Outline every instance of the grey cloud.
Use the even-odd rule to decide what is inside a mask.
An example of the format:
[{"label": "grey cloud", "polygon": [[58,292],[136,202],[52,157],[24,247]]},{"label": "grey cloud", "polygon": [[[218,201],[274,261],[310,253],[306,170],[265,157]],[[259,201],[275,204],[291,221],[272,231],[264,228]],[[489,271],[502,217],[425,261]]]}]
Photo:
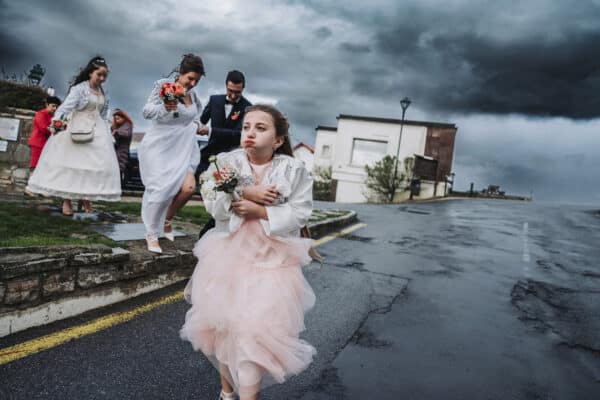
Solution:
[{"label": "grey cloud", "polygon": [[[211,10],[205,10],[185,26],[179,26],[172,1],[148,0],[139,12],[122,12],[136,6],[126,0],[117,8],[97,0],[8,2],[0,0],[0,62],[8,72],[24,72],[37,62],[47,68],[46,82],[53,85],[62,97],[73,74],[95,53],[104,54],[110,66],[108,85],[113,105],[130,111],[139,131],[149,126],[140,113],[153,82],[175,67],[184,53],[193,52],[202,55],[208,72],[196,89],[202,98],[223,90],[225,73],[232,68],[243,70],[247,78],[247,94],[272,98],[289,118],[295,140],[313,143],[315,125],[335,125],[339,113],[391,117],[400,117],[399,99],[408,95],[413,101],[407,118],[458,123],[455,165],[463,186],[476,176],[478,184],[499,183],[509,191],[526,190],[529,180],[537,182],[535,190],[551,195],[557,178],[567,181],[564,185],[574,185],[573,194],[584,183],[591,188],[594,177],[579,170],[600,170],[600,166],[588,149],[599,146],[600,139],[587,144],[580,159],[577,147],[564,154],[559,144],[546,149],[538,131],[560,123],[547,116],[562,116],[583,121],[600,114],[600,61],[596,61],[600,48],[600,13],[593,3],[570,0],[541,7],[539,2],[478,3],[456,0],[443,5],[433,0],[386,1],[360,2],[352,0],[342,4],[332,0],[289,1],[289,24],[271,24],[268,19],[271,8],[265,6],[265,25],[257,24],[251,31],[243,24],[217,26],[206,22]],[[504,132],[476,119],[482,113],[501,116],[509,121],[520,120],[518,114],[536,117],[540,123],[510,125]],[[552,140],[566,147],[572,145],[571,132],[552,129]],[[507,144],[494,139],[501,136],[509,136]],[[570,124],[568,129],[576,130],[580,127]]]},{"label": "grey cloud", "polygon": [[332,36],[333,34],[333,32],[327,27],[323,26],[313,31],[313,33],[317,38],[322,39],[326,39]]},{"label": "grey cloud", "polygon": [[345,51],[352,53],[367,53],[371,52],[371,49],[369,45],[362,44],[358,44],[352,43],[345,42],[341,43],[340,48]]}]

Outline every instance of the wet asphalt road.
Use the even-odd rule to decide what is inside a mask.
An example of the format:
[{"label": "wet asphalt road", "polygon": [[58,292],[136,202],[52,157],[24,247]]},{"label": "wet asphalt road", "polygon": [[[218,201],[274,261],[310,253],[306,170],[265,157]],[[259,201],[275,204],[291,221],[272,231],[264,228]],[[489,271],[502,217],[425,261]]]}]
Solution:
[{"label": "wet asphalt road", "polygon": [[[387,206],[318,204],[323,207],[354,208],[367,227],[318,248],[328,258],[323,268],[313,264],[305,272],[317,295],[317,306],[307,316],[305,337],[320,351],[310,369],[285,384],[271,387],[262,394],[265,399],[600,399],[600,231],[600,219],[584,207],[556,206],[498,201],[453,200],[442,202]],[[218,392],[218,376],[211,366],[186,343],[180,341],[177,333],[188,306],[182,302],[166,305],[126,323],[0,367],[0,399],[215,399]],[[181,288],[175,287],[69,321],[0,339],[0,348],[109,312],[121,311]]]}]

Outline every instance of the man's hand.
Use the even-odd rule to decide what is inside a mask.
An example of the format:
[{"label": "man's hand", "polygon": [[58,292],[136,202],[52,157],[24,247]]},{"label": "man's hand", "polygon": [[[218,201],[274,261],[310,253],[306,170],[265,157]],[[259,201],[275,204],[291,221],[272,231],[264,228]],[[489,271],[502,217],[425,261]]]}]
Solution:
[{"label": "man's hand", "polygon": [[275,185],[252,185],[244,188],[242,195],[244,199],[249,200],[255,203],[262,205],[270,205],[276,200],[279,195]]},{"label": "man's hand", "polygon": [[261,205],[248,200],[243,199],[238,201],[231,201],[231,207],[232,211],[237,215],[243,218],[251,219],[253,218],[268,219],[265,207]]},{"label": "man's hand", "polygon": [[197,134],[204,136],[209,134],[209,128],[206,126],[201,126],[203,127],[199,127],[197,131]]}]

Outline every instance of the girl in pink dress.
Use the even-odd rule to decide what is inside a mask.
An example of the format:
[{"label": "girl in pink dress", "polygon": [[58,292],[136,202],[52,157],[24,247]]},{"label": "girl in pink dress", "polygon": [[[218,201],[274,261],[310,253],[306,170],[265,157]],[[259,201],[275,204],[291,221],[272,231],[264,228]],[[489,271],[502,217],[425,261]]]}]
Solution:
[{"label": "girl in pink dress", "polygon": [[274,106],[256,105],[248,108],[244,119],[240,149],[218,155],[216,165],[235,171],[239,183],[233,194],[215,190],[215,163],[203,175],[202,193],[206,210],[213,215],[217,225],[200,239],[195,247],[194,252],[199,261],[185,291],[186,298],[191,304],[181,331],[181,337],[191,342],[194,349],[202,351],[220,372],[222,387],[219,399],[235,399],[235,390],[242,400],[257,399],[260,389],[274,382],[282,383],[288,376],[298,374],[307,368],[316,352],[315,348],[298,336],[304,329],[304,313],[314,306],[315,294],[301,272],[301,266],[309,263],[311,240],[300,237],[300,231],[307,223],[312,211],[312,179],[301,160],[293,158],[286,119]]}]

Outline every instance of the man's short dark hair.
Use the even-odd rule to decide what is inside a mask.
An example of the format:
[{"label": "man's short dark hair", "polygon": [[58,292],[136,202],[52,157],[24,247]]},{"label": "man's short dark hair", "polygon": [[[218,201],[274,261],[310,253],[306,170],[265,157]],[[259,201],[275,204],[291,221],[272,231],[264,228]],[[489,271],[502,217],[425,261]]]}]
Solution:
[{"label": "man's short dark hair", "polygon": [[58,97],[54,96],[48,96],[46,99],[46,104],[56,104],[58,107],[61,103],[61,101]]},{"label": "man's short dark hair", "polygon": [[239,84],[241,83],[245,88],[245,78],[244,74],[240,71],[236,70],[233,70],[228,72],[226,79],[226,83],[231,82],[235,84]]}]

